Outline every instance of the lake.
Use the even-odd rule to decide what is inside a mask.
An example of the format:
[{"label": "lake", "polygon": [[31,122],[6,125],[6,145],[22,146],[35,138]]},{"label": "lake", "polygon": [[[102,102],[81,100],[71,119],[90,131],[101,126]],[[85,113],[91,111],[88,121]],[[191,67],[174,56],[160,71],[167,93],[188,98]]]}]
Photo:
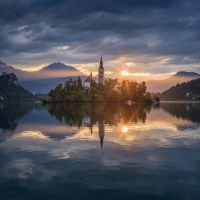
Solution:
[{"label": "lake", "polygon": [[164,103],[153,105],[145,105],[135,104],[131,105],[121,104],[96,104],[92,105],[86,104],[51,104],[47,105],[35,104],[0,104],[0,200],[47,200],[84,199],[91,200],[132,199],[186,200],[200,199],[200,103]]}]

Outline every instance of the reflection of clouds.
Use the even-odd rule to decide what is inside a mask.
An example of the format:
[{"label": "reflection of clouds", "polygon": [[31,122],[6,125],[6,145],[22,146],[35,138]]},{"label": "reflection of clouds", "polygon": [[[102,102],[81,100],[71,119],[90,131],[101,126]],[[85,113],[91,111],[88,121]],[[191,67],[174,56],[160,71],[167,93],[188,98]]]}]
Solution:
[{"label": "reflection of clouds", "polygon": [[[98,125],[94,125],[92,133],[88,127],[83,127],[79,128],[66,126],[62,124],[50,123],[42,124],[20,123],[15,135],[11,137],[5,142],[0,144],[0,155],[1,159],[0,168],[0,177],[12,179],[20,179],[23,188],[37,188],[52,191],[57,191],[56,185],[61,186],[58,191],[63,193],[67,188],[67,184],[75,183],[84,184],[85,188],[109,189],[112,188],[129,188],[132,192],[144,194],[144,187],[154,194],[163,194],[167,191],[186,190],[190,187],[200,182],[199,178],[195,175],[200,173],[199,168],[199,149],[200,137],[198,129],[193,129],[194,125],[187,121],[173,117],[161,110],[156,110],[152,109],[148,115],[145,123],[130,123],[124,124],[119,121],[117,126],[112,126],[105,124],[104,148],[100,150]],[[54,138],[63,138],[58,141],[52,140],[50,136]],[[180,131],[179,127],[190,127]],[[126,131],[123,131],[123,127],[126,127]],[[23,182],[28,180],[30,184]],[[191,177],[187,174],[191,172]],[[69,132],[71,135],[67,137]]]},{"label": "reflection of clouds", "polygon": [[53,140],[58,141],[71,137],[73,137],[79,129],[78,127],[71,127],[63,125],[51,124],[31,124],[21,123],[15,132],[21,132],[24,134],[17,134],[16,137],[25,137],[30,138],[34,137],[39,139],[41,138],[45,139],[48,138]]},{"label": "reflection of clouds", "polygon": [[19,134],[14,135],[13,138],[13,139],[17,138],[15,139],[44,139],[44,140],[48,138],[46,137],[41,133],[43,132],[37,131],[25,131]]},{"label": "reflection of clouds", "polygon": [[[88,141],[85,139],[81,140],[75,139],[67,139],[60,142],[55,142],[48,139],[37,139],[33,137],[29,140],[23,140],[21,144],[28,146],[35,143],[42,147],[44,152],[38,151],[28,151],[24,149],[19,149],[22,138],[14,138],[5,143],[7,148],[12,150],[3,162],[14,163],[12,166],[13,172],[11,175],[9,172],[11,168],[3,168],[7,171],[3,175],[12,178],[28,178],[29,181],[41,181],[35,188],[42,187],[48,190],[49,184],[54,185],[58,184],[63,186],[69,183],[73,183],[77,181],[83,183],[85,187],[106,189],[119,187],[119,184],[121,188],[143,187],[147,187],[153,189],[153,191],[162,193],[162,180],[165,179],[165,188],[171,188],[175,180],[166,179],[165,174],[172,177],[174,173],[176,174],[175,179],[180,179],[184,174],[184,170],[188,171],[191,166],[195,167],[194,163],[190,163],[188,167],[184,165],[187,158],[183,150],[185,144],[180,144],[180,146],[174,145],[175,148],[168,146],[165,150],[165,146],[159,145],[161,146],[154,145],[158,142],[151,138],[145,141],[148,137],[149,134],[155,133],[151,131],[147,133],[143,132],[136,132],[136,134],[131,133],[128,137],[132,134],[137,137],[133,144],[127,146],[127,143],[123,145],[118,143],[117,139],[121,130],[120,131],[106,134],[106,148],[102,150],[99,149],[99,143],[95,140]],[[16,156],[20,158],[24,158],[20,164],[16,163]],[[194,181],[186,179],[187,185],[199,180]],[[192,150],[189,149],[191,156],[195,157]],[[197,147],[200,140],[193,138],[195,139]],[[178,172],[172,172],[170,168],[176,169]],[[165,137],[169,130],[162,135]],[[31,185],[24,185],[24,187],[31,187]],[[142,189],[134,192],[142,192]],[[88,129],[87,130],[89,135],[91,135]],[[93,134],[99,136],[96,132]],[[114,143],[111,139],[112,137],[115,142]],[[191,134],[196,135],[192,131]],[[15,154],[15,158],[11,156]],[[44,185],[40,185],[43,181]],[[174,134],[178,137],[177,133]],[[152,146],[148,145],[152,143]]]},{"label": "reflection of clouds", "polygon": [[[199,139],[199,135],[188,135],[187,132],[179,134],[179,130],[181,130],[176,127],[184,127],[186,128],[195,126],[196,129],[198,126],[192,124],[187,121],[180,119],[175,118],[166,113],[161,110],[152,110],[148,115],[146,123],[128,123],[125,125],[118,122],[118,125],[116,126],[105,125],[105,140],[107,144],[109,142],[121,145],[131,146],[133,144],[139,147],[146,147],[150,148],[154,146],[172,146],[179,142],[179,143],[184,140],[188,140],[187,145],[189,145],[191,140],[195,137],[195,138]],[[41,142],[45,140],[47,144],[51,138],[55,141],[67,142],[68,141],[73,142],[75,141],[79,147],[73,147],[69,144],[70,148],[75,150],[77,148],[82,149],[86,148],[87,149],[94,146],[80,141],[88,141],[99,142],[98,127],[97,125],[94,125],[92,129],[92,135],[88,127],[81,127],[80,129],[77,127],[71,127],[58,124],[34,124],[32,127],[32,124],[21,123],[19,126],[18,132],[12,139],[25,140],[42,140]],[[45,149],[36,143],[34,145],[30,145],[26,146],[26,149],[39,151]],[[27,130],[19,133],[23,128]],[[62,156],[63,152],[57,154]],[[159,119],[155,117],[160,115]],[[71,152],[67,150],[64,152]],[[75,140],[80,140],[78,142]],[[186,144],[186,142],[182,143]],[[65,156],[68,157],[69,155]]]},{"label": "reflection of clouds", "polygon": [[[121,130],[122,124],[119,124],[118,127],[112,126],[105,126],[106,134],[106,142],[116,143],[120,145],[124,145],[128,146],[135,145],[141,147],[141,148],[145,146],[150,148],[154,146],[171,146],[175,145],[179,141],[187,140],[187,143],[183,143],[189,145],[191,141],[195,138],[200,140],[200,135],[188,134],[188,132],[184,132],[180,134],[177,128],[173,125],[161,122],[152,123],[147,121],[146,124],[139,124],[141,123],[131,125],[131,124],[127,125],[127,132],[123,133]],[[78,131],[73,133],[70,137],[66,137],[64,133],[62,137],[66,139],[61,142],[75,142],[79,146],[71,147],[73,149],[87,149],[92,147],[88,142],[91,141],[98,141],[99,143],[98,127],[94,125],[93,130],[93,134],[91,134],[89,128],[83,127]],[[42,140],[47,140],[48,143],[48,135],[40,132],[33,132],[29,131],[27,132],[23,132],[14,136],[14,139],[18,139],[29,140],[33,139]],[[35,150],[41,150],[37,144],[33,147],[29,146],[25,148],[32,150],[35,148]],[[51,133],[55,139],[58,135],[62,135],[62,133],[57,134],[55,133]],[[87,140],[87,144],[83,142]],[[69,127],[69,133],[71,131]]]},{"label": "reflection of clouds", "polygon": [[68,152],[65,152],[65,150],[57,149],[52,149],[54,150],[50,150],[50,154],[55,157],[59,159],[68,159],[70,157]]},{"label": "reflection of clouds", "polygon": [[155,121],[157,122],[148,123],[148,122],[144,124],[140,124],[140,123],[132,125],[127,125],[127,129],[130,130],[145,131],[158,129],[171,130],[175,131],[177,130],[175,126],[172,125],[174,124],[170,124],[163,122]]},{"label": "reflection of clouds", "polygon": [[21,159],[16,159],[12,161],[13,162],[9,164],[8,169],[9,167],[12,171],[13,169],[18,171],[18,178],[21,179],[26,179],[28,178],[31,173],[32,175],[32,163],[31,159],[19,158]]},{"label": "reflection of clouds", "polygon": [[98,128],[97,126],[93,126],[92,131],[92,135],[89,129],[85,127],[81,127],[81,128],[77,133],[77,134],[70,138],[68,139],[73,140],[79,139],[82,140],[86,140],[90,141],[95,140],[99,137],[97,137]]},{"label": "reflection of clouds", "polygon": [[108,158],[103,158],[102,163],[104,164],[102,165],[109,166],[120,166],[121,165],[120,162],[114,159]]}]

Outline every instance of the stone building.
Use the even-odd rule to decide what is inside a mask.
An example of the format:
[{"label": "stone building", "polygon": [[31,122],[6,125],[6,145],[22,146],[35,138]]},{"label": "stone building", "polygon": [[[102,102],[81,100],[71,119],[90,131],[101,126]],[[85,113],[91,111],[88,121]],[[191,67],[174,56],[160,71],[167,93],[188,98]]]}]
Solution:
[{"label": "stone building", "polygon": [[100,65],[98,71],[97,79],[96,77],[92,77],[92,72],[91,72],[90,76],[88,76],[84,82],[84,87],[86,88],[90,88],[91,84],[91,82],[92,80],[98,83],[103,83],[103,85],[105,81],[104,72],[105,71],[103,65],[102,57],[101,55]]},{"label": "stone building", "polygon": [[92,77],[92,73],[91,71],[90,76],[88,76],[84,82],[84,87],[86,88],[90,88],[91,84],[92,79],[93,81]]}]

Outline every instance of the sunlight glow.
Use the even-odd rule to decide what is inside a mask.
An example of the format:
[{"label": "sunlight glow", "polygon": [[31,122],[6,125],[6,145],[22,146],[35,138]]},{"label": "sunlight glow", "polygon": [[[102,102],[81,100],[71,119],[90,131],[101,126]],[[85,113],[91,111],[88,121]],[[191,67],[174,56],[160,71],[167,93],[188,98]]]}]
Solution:
[{"label": "sunlight glow", "polygon": [[122,132],[126,133],[128,130],[127,126],[123,126],[122,128]]},{"label": "sunlight glow", "polygon": [[133,73],[130,75],[135,76],[150,76],[150,74],[148,73]]},{"label": "sunlight glow", "polygon": [[121,72],[122,76],[126,76],[130,74],[126,71],[123,71]]}]

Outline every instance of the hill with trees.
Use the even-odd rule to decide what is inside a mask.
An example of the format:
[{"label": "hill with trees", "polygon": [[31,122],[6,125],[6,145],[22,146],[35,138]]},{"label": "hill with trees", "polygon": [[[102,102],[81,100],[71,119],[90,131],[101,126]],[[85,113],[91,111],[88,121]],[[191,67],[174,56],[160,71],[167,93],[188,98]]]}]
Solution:
[{"label": "hill with trees", "polygon": [[132,100],[130,101],[139,102],[152,102],[152,99],[159,100],[156,96],[152,97],[150,93],[145,90],[147,90],[146,83],[144,82],[139,83],[135,82],[131,82],[127,80],[122,81],[120,88],[120,91],[115,89],[116,84],[119,84],[117,80],[118,79],[111,80],[113,79],[109,79],[105,81],[105,84],[99,83],[98,84],[94,81],[91,81],[91,86],[92,87],[88,88],[83,87],[80,77],[79,76],[76,80],[72,80],[66,81],[64,85],[63,84],[59,84],[56,88],[50,91],[48,95],[48,99],[43,99],[43,102],[56,102],[79,103],[86,102],[97,103],[117,103]]},{"label": "hill with trees", "polygon": [[18,84],[18,80],[15,74],[11,73],[9,74],[5,73],[0,76],[0,102],[32,102],[36,100],[36,98],[33,94],[26,90]]},{"label": "hill with trees", "polygon": [[193,72],[189,72],[182,71],[178,72],[172,76],[166,79],[160,80],[150,80],[146,82],[148,89],[151,92],[163,92],[173,86],[177,84],[181,84],[183,82],[187,82],[191,80],[193,80],[197,78],[200,78],[200,74]]},{"label": "hill with trees", "polygon": [[176,84],[178,85],[174,86],[160,94],[159,95],[159,96],[161,100],[172,101],[176,101],[180,100],[187,101],[195,100],[194,101],[200,100],[200,79],[198,78],[199,79],[192,80],[188,82],[185,82],[181,84]]}]

